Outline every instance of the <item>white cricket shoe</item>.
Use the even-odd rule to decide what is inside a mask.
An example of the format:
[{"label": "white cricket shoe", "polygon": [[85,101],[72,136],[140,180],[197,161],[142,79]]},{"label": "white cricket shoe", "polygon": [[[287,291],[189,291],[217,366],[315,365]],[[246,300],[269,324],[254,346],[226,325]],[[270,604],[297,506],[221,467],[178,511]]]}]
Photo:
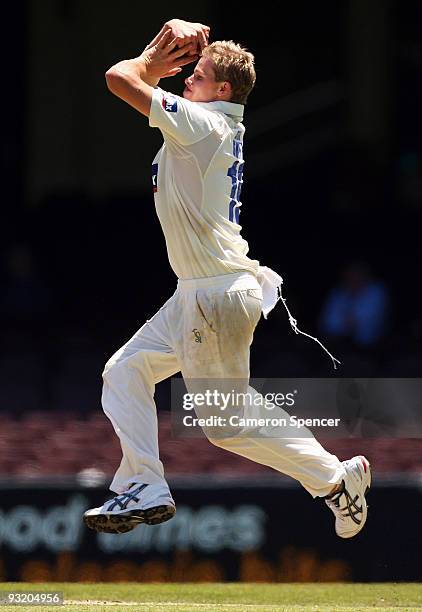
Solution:
[{"label": "white cricket shoe", "polygon": [[100,507],[87,510],[83,516],[84,523],[90,528],[99,532],[114,533],[124,533],[130,531],[140,524],[155,525],[166,521],[172,518],[176,512],[175,503],[167,486],[162,484],[146,484],[134,483],[124,492],[107,501]]},{"label": "white cricket shoe", "polygon": [[346,477],[342,480],[340,490],[329,497],[325,498],[326,503],[336,516],[335,529],[338,536],[342,538],[351,538],[358,534],[363,528],[367,519],[367,510],[368,508],[365,496],[371,485],[371,469],[369,461],[363,456],[356,456],[351,459],[343,462],[342,463],[346,471]]}]

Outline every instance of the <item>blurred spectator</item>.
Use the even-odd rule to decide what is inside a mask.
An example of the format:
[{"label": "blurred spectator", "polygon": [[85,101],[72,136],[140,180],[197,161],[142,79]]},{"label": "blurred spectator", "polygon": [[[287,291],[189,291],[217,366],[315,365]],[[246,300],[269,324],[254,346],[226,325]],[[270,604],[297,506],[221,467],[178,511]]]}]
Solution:
[{"label": "blurred spectator", "polygon": [[385,336],[389,320],[390,306],[390,297],[388,289],[381,281],[373,277],[368,265],[362,262],[355,262],[350,264],[344,269],[340,285],[332,290],[323,305],[320,317],[320,328],[324,335],[339,339],[350,339],[361,347],[372,347]]}]

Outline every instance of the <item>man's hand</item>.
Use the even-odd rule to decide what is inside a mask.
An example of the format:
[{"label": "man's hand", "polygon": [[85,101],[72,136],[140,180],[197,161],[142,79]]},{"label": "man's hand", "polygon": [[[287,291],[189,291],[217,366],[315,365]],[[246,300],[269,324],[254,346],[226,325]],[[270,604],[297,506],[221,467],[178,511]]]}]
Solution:
[{"label": "man's hand", "polygon": [[194,43],[194,45],[189,53],[192,55],[200,55],[204,48],[208,45],[208,41],[210,29],[208,26],[198,23],[193,23],[177,19],[172,19],[165,23],[163,27],[151,43],[144,49],[147,50],[156,45],[161,36],[168,31],[170,31],[172,40],[176,39],[176,44],[180,49],[190,43]]},{"label": "man's hand", "polygon": [[[199,35],[197,29],[193,28],[196,34],[189,33],[184,25],[176,37],[172,35],[173,31],[171,27],[164,28],[146,48],[140,57],[129,60],[124,60],[111,67],[106,73],[107,85],[110,91],[146,116],[149,116],[153,90],[160,78],[173,76],[180,72],[183,66],[196,61],[199,57],[197,40],[194,36]],[[187,24],[194,26],[202,24]],[[183,44],[184,39],[188,42]]]},{"label": "man's hand", "polygon": [[189,42],[177,48],[179,39],[178,37],[172,37],[172,30],[168,29],[161,36],[153,46],[148,46],[142,54],[140,59],[142,59],[145,65],[146,74],[149,79],[158,79],[173,76],[181,71],[181,67],[196,61],[198,56],[195,50],[195,42]]},{"label": "man's hand", "polygon": [[172,33],[172,37],[177,39],[177,45],[179,48],[189,43],[195,43],[197,53],[200,54],[207,45],[208,47],[208,41],[210,29],[209,27],[200,23],[192,23],[177,19],[174,19],[166,22],[165,27],[170,28]]}]

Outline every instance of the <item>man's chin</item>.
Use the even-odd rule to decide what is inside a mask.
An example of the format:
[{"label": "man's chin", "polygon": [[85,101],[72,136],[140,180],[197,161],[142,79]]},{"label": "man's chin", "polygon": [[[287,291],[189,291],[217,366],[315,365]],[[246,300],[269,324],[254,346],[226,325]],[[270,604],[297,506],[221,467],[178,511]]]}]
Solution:
[{"label": "man's chin", "polygon": [[186,88],[185,88],[182,95],[183,95],[183,97],[187,99],[192,100],[192,91]]}]

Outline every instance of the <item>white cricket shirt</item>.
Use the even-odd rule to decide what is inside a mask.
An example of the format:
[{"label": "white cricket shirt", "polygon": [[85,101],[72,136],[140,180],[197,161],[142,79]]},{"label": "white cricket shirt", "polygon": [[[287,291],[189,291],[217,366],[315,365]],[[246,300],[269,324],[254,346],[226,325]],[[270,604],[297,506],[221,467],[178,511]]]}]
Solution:
[{"label": "white cricket shirt", "polygon": [[192,102],[155,87],[150,111],[149,126],[160,128],[165,142],[154,159],[152,167],[152,177],[156,210],[164,233],[170,264],[176,275],[182,279],[198,278],[232,273],[238,271],[249,271],[257,275],[260,262],[247,258],[248,244],[241,236],[239,220],[243,165],[243,105],[223,101],[204,103]]}]

